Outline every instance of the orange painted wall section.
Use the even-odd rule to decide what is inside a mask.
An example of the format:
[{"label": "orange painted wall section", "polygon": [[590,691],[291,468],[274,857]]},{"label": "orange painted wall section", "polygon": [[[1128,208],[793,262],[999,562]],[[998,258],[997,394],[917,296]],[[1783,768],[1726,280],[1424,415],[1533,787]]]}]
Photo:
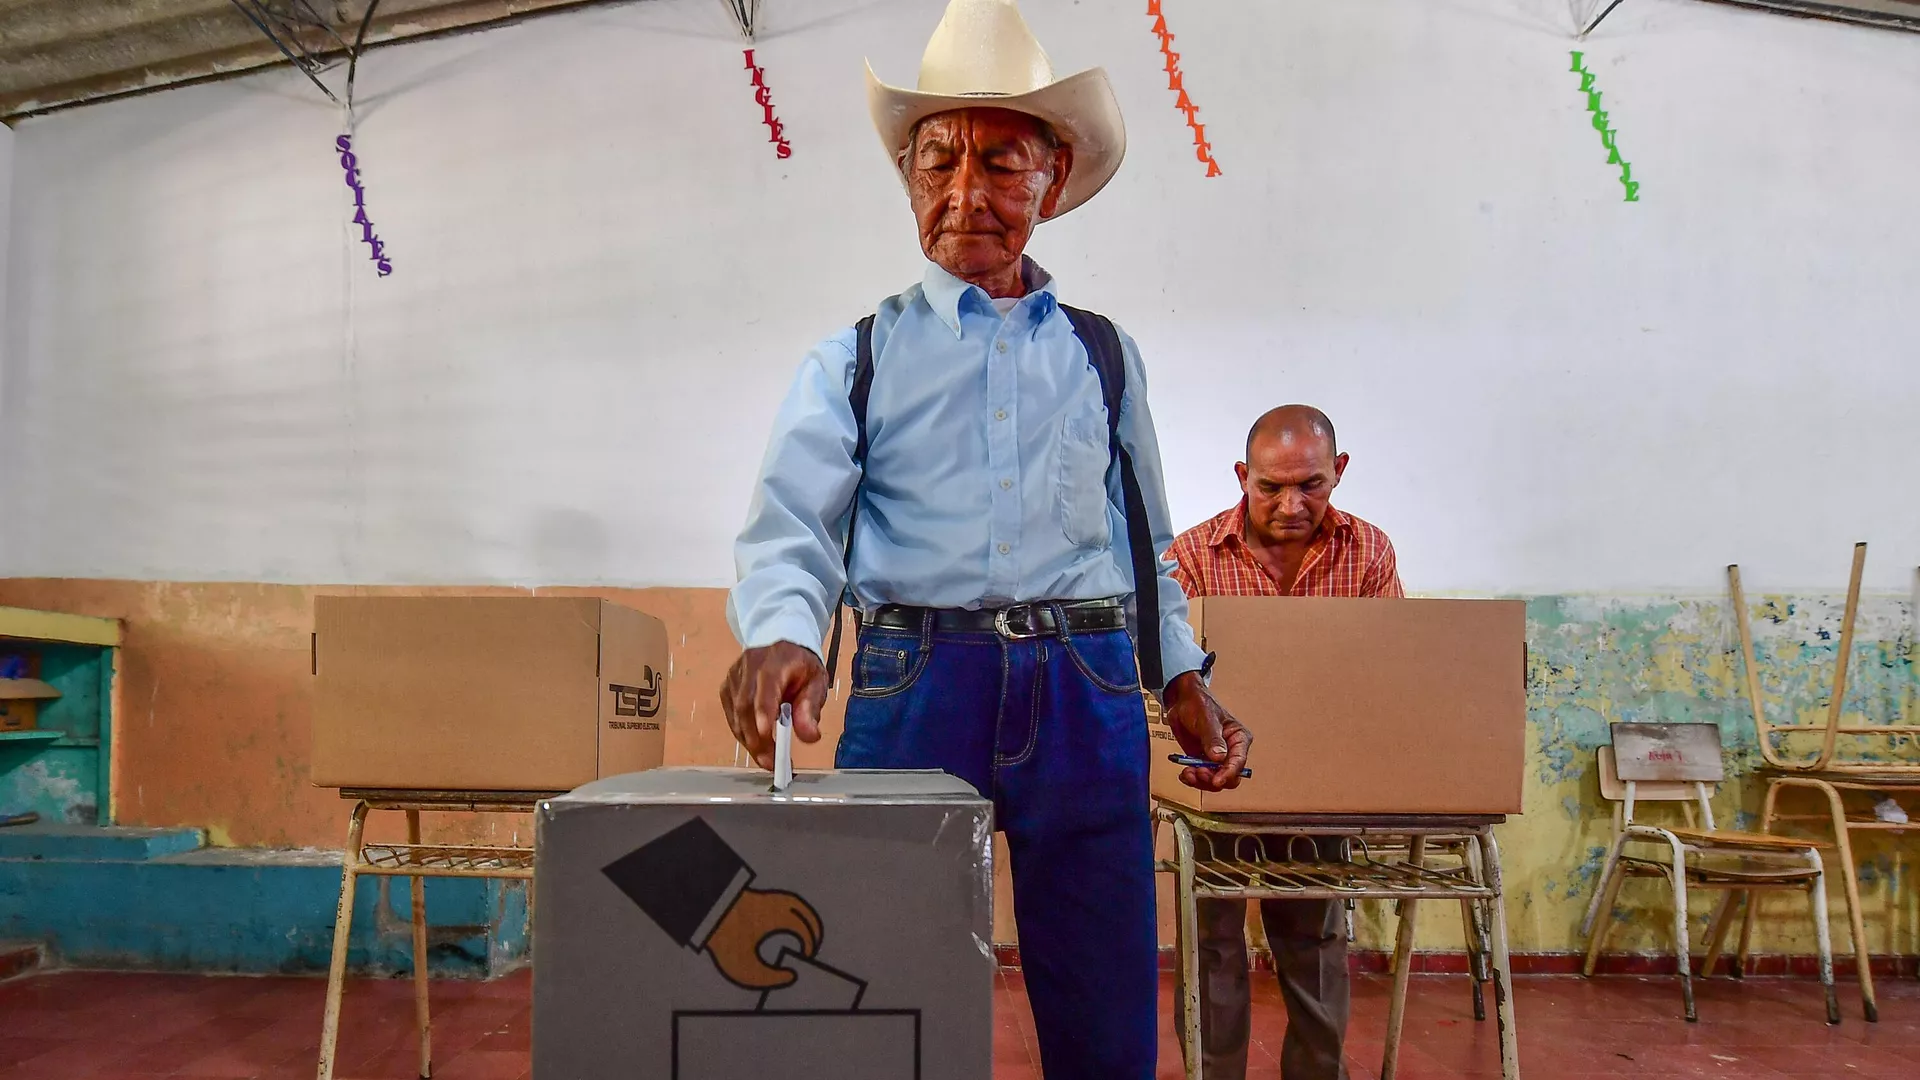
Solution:
[{"label": "orange painted wall section", "polygon": [[[124,619],[126,637],[118,672],[119,709],[114,734],[114,815],[119,824],[205,827],[219,845],[336,848],[343,843],[347,808],[333,790],[312,787],[308,768],[312,706],[310,642],[315,595],[372,594],[597,595],[644,611],[665,621],[674,656],[665,720],[669,764],[734,764],[734,744],[718,705],[719,680],[739,651],[724,619],[724,589],[516,589],[313,587],[282,585],[13,579],[0,581],[0,604]],[[503,838],[526,828],[526,821],[488,815],[443,815],[443,838]],[[816,746],[801,748],[801,765],[830,765],[831,735]]]},{"label": "orange painted wall section", "polygon": [[[665,714],[667,764],[733,765],[741,763],[718,702],[719,682],[739,651],[724,618],[725,590],[716,588],[565,589],[351,587],[53,579],[0,579],[0,604],[122,619],[126,630],[116,683],[118,699],[113,736],[113,812],[117,824],[203,827],[218,846],[341,848],[350,807],[333,790],[316,788],[309,781],[312,601],[316,595],[596,595],[643,611],[666,622],[673,666]],[[532,820],[523,815],[426,815],[426,838],[443,842],[527,842]],[[844,678],[828,707],[821,743],[797,746],[797,765],[829,767],[844,705]],[[996,939],[1013,940],[1011,898],[1003,847],[996,856]],[[368,826],[369,839],[403,840],[401,815],[374,815]]]}]

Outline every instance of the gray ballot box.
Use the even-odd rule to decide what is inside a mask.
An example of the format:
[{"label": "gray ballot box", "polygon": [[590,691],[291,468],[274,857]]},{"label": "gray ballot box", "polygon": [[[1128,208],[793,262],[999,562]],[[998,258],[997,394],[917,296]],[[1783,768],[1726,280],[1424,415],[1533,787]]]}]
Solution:
[{"label": "gray ballot box", "polygon": [[683,766],[602,779],[540,804],[536,817],[533,1074],[546,1080],[989,1080],[992,1060],[991,805],[964,782],[938,771],[827,771],[798,773],[786,793],[773,793],[765,771]]}]

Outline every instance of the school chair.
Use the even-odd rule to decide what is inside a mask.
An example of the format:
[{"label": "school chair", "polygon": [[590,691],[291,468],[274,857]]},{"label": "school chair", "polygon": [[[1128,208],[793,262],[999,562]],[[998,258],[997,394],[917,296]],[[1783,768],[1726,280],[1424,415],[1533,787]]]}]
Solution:
[{"label": "school chair", "polygon": [[[1825,723],[1771,722],[1765,707],[1748,608],[1737,564],[1727,568],[1746,674],[1747,690],[1768,786],[1762,814],[1762,832],[1771,833],[1784,821],[1792,828],[1830,832],[1837,850],[1865,1018],[1877,1022],[1878,1014],[1852,840],[1856,834],[1877,833],[1909,838],[1920,823],[1885,818],[1873,812],[1874,803],[1897,796],[1911,806],[1920,801],[1920,755],[1915,754],[1920,724],[1842,722],[1866,553],[1866,543],[1856,543]],[[1812,797],[1813,809],[1787,814],[1781,804],[1787,795]],[[1741,939],[1750,933],[1751,911]]]},{"label": "school chair", "polygon": [[[1828,1023],[1838,1023],[1823,868],[1817,842],[1805,839],[1721,830],[1716,825],[1710,801],[1713,787],[1725,779],[1718,726],[1711,724],[1611,724],[1612,745],[1598,748],[1600,793],[1613,804],[1614,837],[1581,929],[1590,938],[1582,974],[1591,976],[1614,916],[1613,906],[1626,877],[1664,877],[1672,891],[1674,944],[1687,1022],[1697,1022],[1688,931],[1689,888],[1724,891],[1707,931],[1709,947],[1700,975],[1708,978],[1720,956],[1736,904],[1744,904],[1749,920],[1759,891],[1789,889],[1807,892],[1815,929]],[[1679,802],[1685,824],[1652,825],[1636,820],[1636,811],[1651,802]],[[1734,977],[1743,974],[1745,940]]]}]

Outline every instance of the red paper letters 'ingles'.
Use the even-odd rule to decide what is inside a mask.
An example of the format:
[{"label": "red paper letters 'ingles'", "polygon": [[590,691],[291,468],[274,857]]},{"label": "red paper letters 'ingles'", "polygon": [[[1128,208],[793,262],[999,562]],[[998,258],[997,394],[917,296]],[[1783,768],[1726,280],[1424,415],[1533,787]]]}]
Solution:
[{"label": "red paper letters 'ingles'", "polygon": [[1212,148],[1205,135],[1205,126],[1197,121],[1198,106],[1193,103],[1183,85],[1183,79],[1179,64],[1180,54],[1171,48],[1175,38],[1168,30],[1161,8],[1161,0],[1147,0],[1146,14],[1155,17],[1151,30],[1158,37],[1161,50],[1165,58],[1165,70],[1169,77],[1169,90],[1177,92],[1176,109],[1184,113],[1187,122],[1193,133],[1197,159],[1207,166],[1206,177],[1219,177],[1222,172],[1212,153]]},{"label": "red paper letters 'ingles'", "polygon": [[776,117],[772,103],[770,89],[764,81],[764,69],[755,64],[754,49],[744,49],[745,68],[751,72],[751,84],[755,89],[754,100],[763,110],[763,122],[769,129],[771,142],[775,145],[777,159],[788,159],[791,155],[791,144],[784,136],[784,125]]}]

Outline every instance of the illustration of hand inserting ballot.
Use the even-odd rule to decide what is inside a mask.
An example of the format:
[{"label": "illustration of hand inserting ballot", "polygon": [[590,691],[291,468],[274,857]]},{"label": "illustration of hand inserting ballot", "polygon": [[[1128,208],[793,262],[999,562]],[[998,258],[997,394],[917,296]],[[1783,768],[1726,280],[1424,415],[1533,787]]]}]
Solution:
[{"label": "illustration of hand inserting ballot", "polygon": [[[604,868],[603,873],[677,943],[708,956],[723,977],[739,987],[762,992],[761,1007],[766,1008],[769,993],[780,991],[781,1008],[854,1009],[864,991],[865,983],[814,960],[825,935],[821,917],[805,899],[791,892],[751,888],[755,873],[704,820],[694,818]],[[774,943],[781,945],[770,963],[764,952]]]},{"label": "illustration of hand inserting ballot", "polygon": [[672,1009],[671,1059],[666,1080],[739,1080],[744,1077],[778,1076],[785,1080],[917,1080],[921,1073],[921,1012],[915,1008],[862,1008],[867,983],[817,960],[825,934],[822,917],[812,904],[793,892],[754,888],[755,872],[706,821],[695,817],[603,868],[603,873],[667,935],[683,947],[705,954],[725,981],[760,994],[753,1009]]}]

